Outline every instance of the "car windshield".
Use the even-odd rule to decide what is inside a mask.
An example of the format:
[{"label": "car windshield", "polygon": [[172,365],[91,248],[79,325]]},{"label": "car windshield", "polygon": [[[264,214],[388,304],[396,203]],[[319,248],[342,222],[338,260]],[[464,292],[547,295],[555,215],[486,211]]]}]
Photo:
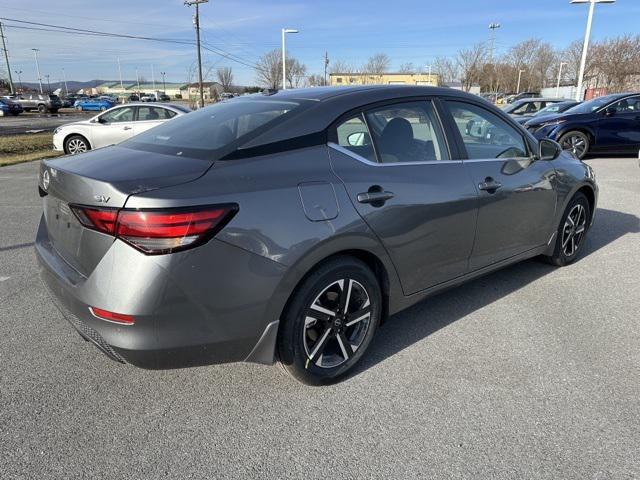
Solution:
[{"label": "car windshield", "polygon": [[511,112],[522,105],[525,102],[517,101],[516,102],[503,106],[502,109],[505,113],[509,113]]},{"label": "car windshield", "polygon": [[179,117],[172,121],[136,136],[122,144],[127,147],[173,155],[194,157],[214,160],[222,157],[258,134],[280,122],[284,118],[302,109],[309,102],[266,100],[268,99],[250,99],[225,101]]},{"label": "car windshield", "polygon": [[547,106],[539,111],[533,116],[535,116],[553,113],[559,112],[563,110],[563,109],[567,104],[563,102],[558,102],[560,103],[555,103]]},{"label": "car windshield", "polygon": [[614,101],[621,97],[618,95],[609,95],[607,96],[599,97],[575,106],[567,110],[565,113],[570,114],[576,113],[580,114],[585,113],[590,113]]}]

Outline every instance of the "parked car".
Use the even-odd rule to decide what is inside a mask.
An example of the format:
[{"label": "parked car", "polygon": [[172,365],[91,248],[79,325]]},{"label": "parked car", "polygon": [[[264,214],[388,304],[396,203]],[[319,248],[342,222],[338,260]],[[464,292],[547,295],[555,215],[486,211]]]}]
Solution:
[{"label": "parked car", "polygon": [[550,115],[562,113],[571,108],[579,104],[580,102],[573,100],[567,100],[549,104],[532,115],[525,115],[515,116],[514,118],[519,124],[523,125],[534,117],[545,115]]},{"label": "parked car", "polygon": [[525,123],[525,127],[538,139],[549,138],[559,142],[563,149],[570,151],[579,158],[583,158],[590,153],[619,154],[635,153],[640,147],[640,93],[625,93],[604,96],[587,101],[573,107],[560,114],[545,116],[535,117]]},{"label": "parked car", "polygon": [[127,99],[128,102],[138,102],[140,101],[140,97],[136,94],[132,94],[128,96]]},{"label": "parked car", "polygon": [[502,110],[515,118],[520,117],[530,117],[534,115],[542,109],[545,108],[549,105],[566,101],[568,99],[554,98],[544,98],[541,97],[537,98],[526,98],[515,101],[502,107]]},{"label": "parked car", "polygon": [[90,99],[79,100],[74,103],[74,107],[78,110],[83,111],[104,111],[111,108],[116,104],[112,100],[104,98],[88,98]]},{"label": "parked car", "polygon": [[163,93],[158,96],[158,100],[162,102],[166,102],[171,100],[170,96],[166,94]]},{"label": "parked car", "polygon": [[534,92],[522,92],[520,93],[511,95],[507,97],[506,98],[506,103],[510,104],[516,101],[526,98],[536,98],[541,96],[540,93]]},{"label": "parked car", "polygon": [[148,94],[144,93],[146,94],[142,94],[140,98],[140,101],[145,102],[153,102],[157,101],[155,94],[151,93]]},{"label": "parked car", "polygon": [[109,145],[119,143],[135,135],[158,125],[172,118],[190,112],[188,108],[181,106],[165,104],[150,106],[140,104],[127,104],[112,108],[88,120],[70,123],[57,128],[54,132],[53,140],[54,150],[63,151],[67,154],[73,155]]},{"label": "parked car", "polygon": [[51,94],[27,93],[22,93],[14,100],[20,104],[25,111],[29,111],[36,110],[41,113],[55,113],[62,107],[62,103],[60,99],[57,95]]},{"label": "parked car", "polygon": [[0,116],[7,116],[9,115],[16,116],[23,112],[22,106],[18,103],[8,98],[0,98]]},{"label": "parked car", "polygon": [[[537,141],[510,117],[478,97],[448,88],[392,86],[296,89],[239,98],[206,107],[135,136],[121,144],[75,156],[41,161],[38,183],[45,211],[34,242],[42,277],[74,328],[114,359],[151,369],[240,361],[273,363],[277,358],[294,377],[309,384],[332,383],[350,371],[367,350],[381,321],[434,293],[527,258],[543,254],[553,264],[563,266],[577,259],[596,210],[597,188],[592,169],[547,139]],[[464,130],[469,119],[491,124],[494,134],[489,137]]]},{"label": "parked car", "polygon": [[69,96],[65,97],[62,97],[61,100],[62,104],[62,108],[72,108],[77,100],[78,100],[78,98],[73,96]]}]

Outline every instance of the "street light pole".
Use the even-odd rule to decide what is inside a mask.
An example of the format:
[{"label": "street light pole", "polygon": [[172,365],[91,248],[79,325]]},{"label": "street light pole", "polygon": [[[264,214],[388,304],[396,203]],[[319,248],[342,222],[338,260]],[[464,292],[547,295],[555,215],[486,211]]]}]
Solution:
[{"label": "street light pole", "polygon": [[[498,23],[492,23],[488,26],[491,31],[490,44],[491,44],[490,49],[490,63],[492,71],[490,79],[490,91],[493,90],[493,73],[494,67],[493,62],[495,43],[495,30],[502,26]],[[497,102],[497,87],[496,89],[494,103]]]},{"label": "street light pole", "polygon": [[194,22],[196,33],[197,60],[198,62],[198,77],[200,96],[200,107],[204,107],[204,93],[203,89],[202,66],[201,54],[200,37],[199,5],[199,4],[208,2],[208,0],[185,0],[184,5],[189,6],[195,5],[195,11]]},{"label": "street light pole", "polygon": [[591,32],[592,23],[595,6],[596,3],[615,3],[616,0],[571,0],[570,4],[589,3],[589,10],[583,45],[581,60],[577,83],[576,101],[582,101],[583,95],[583,80]]},{"label": "street light pole", "polygon": [[38,53],[39,49],[35,48],[31,48],[34,52],[36,66],[38,78],[39,83],[40,93],[43,94],[43,89],[40,72],[38,58]]},{"label": "street light pole", "polygon": [[282,89],[286,91],[286,52],[285,35],[288,33],[298,33],[298,30],[294,29],[287,29],[283,28],[281,32],[282,34],[282,83],[283,81]]},{"label": "street light pole", "polygon": [[558,74],[556,92],[556,98],[559,98],[560,94],[559,96],[560,81],[561,82],[562,69],[564,65],[567,65],[567,62],[560,62],[559,70]]},{"label": "street light pole", "polygon": [[50,79],[50,75],[48,74],[46,74],[45,77],[47,80],[48,90],[48,94],[49,94],[53,93],[51,92]]},{"label": "street light pole", "polygon": [[23,89],[21,78],[21,74],[24,72],[21,70],[16,70],[14,71],[18,77],[19,86],[20,90],[24,90]]},{"label": "street light pole", "polygon": [[65,87],[65,96],[68,96],[68,89],[66,75],[64,67],[63,69],[62,67],[63,79]]},{"label": "street light pole", "polygon": [[166,72],[162,71],[160,73],[162,77],[163,87],[163,93],[166,94],[166,85],[165,80]]},{"label": "street light pole", "polygon": [[521,77],[522,73],[526,71],[523,69],[519,69],[518,75],[517,88],[516,94],[518,94],[520,89]]}]

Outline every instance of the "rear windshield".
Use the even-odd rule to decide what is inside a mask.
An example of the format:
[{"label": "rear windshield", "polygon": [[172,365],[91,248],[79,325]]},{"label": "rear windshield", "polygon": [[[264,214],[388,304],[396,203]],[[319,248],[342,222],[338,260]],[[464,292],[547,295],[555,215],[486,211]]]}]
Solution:
[{"label": "rear windshield", "polygon": [[132,148],[174,155],[179,155],[215,160],[231,152],[252,138],[279,123],[285,118],[303,109],[305,105],[299,101],[282,101],[253,98],[224,101],[177,118],[134,137],[120,145]]}]

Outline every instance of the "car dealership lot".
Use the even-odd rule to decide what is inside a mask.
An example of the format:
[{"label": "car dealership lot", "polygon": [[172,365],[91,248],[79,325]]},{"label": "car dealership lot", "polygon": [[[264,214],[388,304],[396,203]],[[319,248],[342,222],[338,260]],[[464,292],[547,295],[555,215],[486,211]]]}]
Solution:
[{"label": "car dealership lot", "polygon": [[640,321],[640,288],[637,279],[640,262],[640,171],[637,158],[589,160],[596,171],[601,191],[595,226],[588,236],[584,258],[561,270],[536,261],[524,262],[428,300],[396,316],[379,330],[376,340],[353,376],[332,387],[312,388],[300,385],[276,368],[239,364],[170,371],[144,371],[112,362],[78,336],[53,307],[38,278],[32,242],[41,207],[36,188],[37,163],[0,168],[0,469],[3,478],[123,477],[130,478],[410,478],[530,478],[623,479],[640,477]]}]

